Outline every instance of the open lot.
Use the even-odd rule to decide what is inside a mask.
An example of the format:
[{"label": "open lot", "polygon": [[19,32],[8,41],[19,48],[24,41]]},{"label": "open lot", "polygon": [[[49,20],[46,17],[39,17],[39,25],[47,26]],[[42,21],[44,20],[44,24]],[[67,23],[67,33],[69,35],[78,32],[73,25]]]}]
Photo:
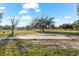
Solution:
[{"label": "open lot", "polygon": [[[23,55],[29,56],[27,55],[32,56],[32,55],[35,56],[57,56],[57,55],[61,56],[65,55],[64,56],[72,55],[76,56],[75,55],[79,56],[79,34],[78,36],[79,32],[79,31],[68,31],[68,30],[66,31],[62,30],[64,31],[60,30],[52,30],[54,31],[50,30],[47,30],[44,32],[43,33],[38,30],[32,31],[30,31],[26,30],[28,31],[22,30],[24,31],[19,30],[21,31],[17,30],[19,31],[15,31],[16,36],[20,36],[19,37],[17,37],[21,39],[7,39],[9,38],[5,39],[1,39],[0,42],[0,55],[10,56],[11,55],[15,55],[19,56],[19,55],[23,56],[21,55],[25,56]],[[11,33],[9,29],[7,32],[7,30],[3,30],[2,32],[0,30],[0,33],[2,35],[2,34],[3,31],[5,31],[5,33],[3,33],[3,35],[4,36],[0,36],[3,38],[8,36],[6,35],[9,35]],[[35,35],[37,38],[31,37]],[[75,38],[68,38],[70,37],[77,37]],[[40,40],[41,36],[43,39]],[[66,36],[65,38],[62,36]],[[27,36],[28,34],[28,38]],[[60,37],[57,37],[58,36]]]},{"label": "open lot", "polygon": [[[8,37],[10,38],[23,39],[78,39],[79,37],[79,31],[67,30],[46,30],[43,32],[39,31],[41,30],[35,29],[31,29],[33,30],[15,30],[14,34],[15,32],[15,37]],[[11,30],[3,30],[1,31],[0,32],[0,37],[4,39],[5,38],[11,34]],[[3,34],[3,32],[4,32],[4,33]]]}]

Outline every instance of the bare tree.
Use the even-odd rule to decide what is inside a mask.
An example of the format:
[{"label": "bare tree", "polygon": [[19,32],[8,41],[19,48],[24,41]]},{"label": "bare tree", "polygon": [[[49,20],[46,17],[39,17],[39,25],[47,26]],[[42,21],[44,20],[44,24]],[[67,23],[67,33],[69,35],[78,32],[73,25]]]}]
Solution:
[{"label": "bare tree", "polygon": [[14,36],[14,32],[15,28],[17,25],[19,21],[14,17],[10,17],[11,23],[11,27],[12,33],[11,31],[12,36]]}]

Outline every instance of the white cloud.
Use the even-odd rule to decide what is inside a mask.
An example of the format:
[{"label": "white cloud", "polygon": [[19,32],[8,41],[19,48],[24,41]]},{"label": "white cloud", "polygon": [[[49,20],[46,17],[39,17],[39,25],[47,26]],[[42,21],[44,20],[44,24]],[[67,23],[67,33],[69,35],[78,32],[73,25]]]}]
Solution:
[{"label": "white cloud", "polygon": [[34,10],[37,12],[38,12],[42,11],[39,9]]},{"label": "white cloud", "polygon": [[20,19],[20,18],[16,16],[15,19]]},{"label": "white cloud", "polygon": [[34,9],[38,9],[39,8],[39,4],[35,3],[27,3],[23,5],[23,8],[26,9],[32,9],[30,8]]},{"label": "white cloud", "polygon": [[70,16],[64,16],[64,18],[73,18]]},{"label": "white cloud", "polygon": [[56,19],[56,21],[61,21],[61,19]]},{"label": "white cloud", "polygon": [[28,13],[28,10],[23,10],[19,11],[19,14],[23,14]]},{"label": "white cloud", "polygon": [[32,19],[32,17],[28,15],[27,16],[23,16],[22,15],[21,20],[28,20],[28,21]]},{"label": "white cloud", "polygon": [[5,10],[5,7],[0,7],[0,10]]},{"label": "white cloud", "polygon": [[[12,16],[8,16],[7,19],[10,19],[11,17]],[[16,16],[15,19],[19,19],[20,18]]]},{"label": "white cloud", "polygon": [[8,16],[7,19],[10,19],[10,16]]},{"label": "white cloud", "polygon": [[2,12],[0,9],[0,14]]},{"label": "white cloud", "polygon": [[74,20],[78,20],[79,18],[78,16],[75,16],[71,18]]},{"label": "white cloud", "polygon": [[4,11],[2,10],[5,10],[5,7],[0,7],[0,13]]},{"label": "white cloud", "polygon": [[23,14],[30,13],[28,12],[30,8],[31,9],[32,9],[36,11],[36,12],[40,12],[42,10],[39,8],[39,4],[37,3],[24,3],[26,4],[22,4],[22,6],[23,10],[19,11],[19,14]]}]

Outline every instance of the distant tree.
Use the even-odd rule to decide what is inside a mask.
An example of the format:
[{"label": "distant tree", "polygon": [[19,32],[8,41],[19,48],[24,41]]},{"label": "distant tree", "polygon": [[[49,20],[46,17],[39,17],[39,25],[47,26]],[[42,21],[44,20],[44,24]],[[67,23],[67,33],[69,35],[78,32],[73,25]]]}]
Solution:
[{"label": "distant tree", "polygon": [[14,18],[16,17],[10,17],[11,25],[11,27],[12,33],[10,34],[14,35],[14,30],[17,25],[19,21],[16,19]]},{"label": "distant tree", "polygon": [[5,25],[5,27],[4,25],[2,29],[5,30],[11,29],[11,26],[9,25]]},{"label": "distant tree", "polygon": [[72,24],[65,24],[67,23],[61,25],[58,27],[66,30],[67,29],[73,29],[73,28]]},{"label": "distant tree", "polygon": [[29,25],[27,25],[26,28],[28,30],[30,30],[32,27]]},{"label": "distant tree", "polygon": [[43,33],[44,31],[44,29],[48,28],[54,25],[54,20],[53,22],[54,17],[46,16],[41,16],[43,17],[39,17],[35,18],[33,22],[32,21],[32,26],[35,28],[42,29]]},{"label": "distant tree", "polygon": [[79,2],[77,5],[77,14],[79,17]]},{"label": "distant tree", "polygon": [[[77,21],[74,21],[73,25],[72,23],[74,30],[78,30],[79,28],[79,20],[75,20]],[[79,2],[77,5],[77,14],[79,18]]]},{"label": "distant tree", "polygon": [[[0,12],[0,22],[1,24],[1,20],[3,17],[3,12]],[[1,29],[1,28],[0,27],[0,29]]]},{"label": "distant tree", "polygon": [[3,27],[4,26],[0,25],[0,29],[3,29]]},{"label": "distant tree", "polygon": [[1,24],[1,20],[3,17],[3,12],[0,12],[0,22]]},{"label": "distant tree", "polygon": [[25,30],[27,28],[23,27],[17,27],[18,30]]},{"label": "distant tree", "polygon": [[74,30],[79,30],[79,20],[77,20],[72,23]]},{"label": "distant tree", "polygon": [[58,29],[57,28],[54,24],[50,26],[52,27],[50,28],[54,29]]}]

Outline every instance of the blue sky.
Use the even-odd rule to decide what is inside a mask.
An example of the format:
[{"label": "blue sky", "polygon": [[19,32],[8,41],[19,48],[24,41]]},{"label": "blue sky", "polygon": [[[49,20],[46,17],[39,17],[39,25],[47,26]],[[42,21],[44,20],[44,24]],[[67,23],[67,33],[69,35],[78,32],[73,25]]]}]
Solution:
[{"label": "blue sky", "polygon": [[0,12],[3,12],[4,14],[4,16],[2,20],[1,19],[2,23],[0,24],[4,25],[8,25],[9,24],[10,26],[10,19],[9,18],[13,16],[15,16],[15,18],[19,20],[19,22],[18,26],[25,26],[30,24],[35,17],[39,16],[48,15],[56,18],[53,20],[55,21],[55,25],[58,26],[64,23],[71,23],[75,21],[76,19],[77,21],[78,16],[77,18],[76,5],[78,4],[72,3],[39,3],[41,4],[33,3],[0,3]]}]

